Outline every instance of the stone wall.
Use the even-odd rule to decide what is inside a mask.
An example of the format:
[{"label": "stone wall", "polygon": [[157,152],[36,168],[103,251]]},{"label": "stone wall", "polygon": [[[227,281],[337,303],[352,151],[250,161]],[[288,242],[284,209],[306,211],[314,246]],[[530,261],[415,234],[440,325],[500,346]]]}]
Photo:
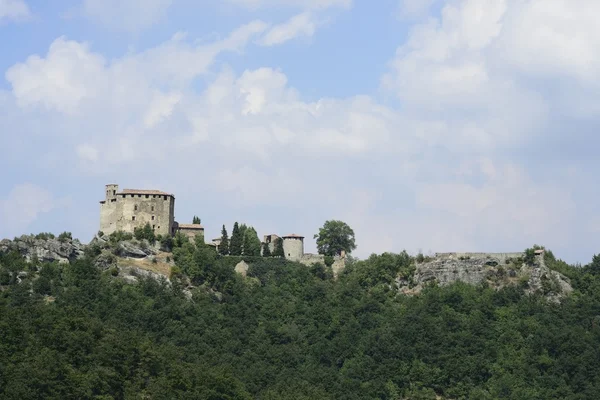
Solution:
[{"label": "stone wall", "polygon": [[191,226],[194,224],[179,224],[175,223],[175,230],[182,233],[183,234],[188,237],[190,241],[194,242],[197,235],[201,235],[204,239],[204,228],[200,227],[200,225],[196,226]]}]

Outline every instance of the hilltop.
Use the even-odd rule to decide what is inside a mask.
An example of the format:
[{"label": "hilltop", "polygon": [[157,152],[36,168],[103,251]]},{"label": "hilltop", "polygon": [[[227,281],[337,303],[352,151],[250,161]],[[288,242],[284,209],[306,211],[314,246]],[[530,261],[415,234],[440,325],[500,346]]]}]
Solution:
[{"label": "hilltop", "polygon": [[97,238],[85,245],[65,234],[57,236],[42,234],[0,241],[0,397],[11,399],[115,398],[312,399],[548,399],[596,399],[600,391],[600,320],[600,256],[584,267],[573,267],[555,258],[551,251],[538,246],[510,255],[464,253],[433,256],[386,253],[359,260],[349,257],[344,269],[335,276],[330,266],[318,263],[309,266],[280,257],[222,256],[202,241],[176,240],[167,248],[169,240],[152,242],[118,235]]}]

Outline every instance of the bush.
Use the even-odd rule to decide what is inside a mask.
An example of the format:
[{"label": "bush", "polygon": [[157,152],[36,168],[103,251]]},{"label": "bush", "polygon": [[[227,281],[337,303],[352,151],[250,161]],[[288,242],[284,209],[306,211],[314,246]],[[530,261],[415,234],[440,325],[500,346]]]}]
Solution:
[{"label": "bush", "polygon": [[149,223],[145,223],[144,227],[136,227],[134,230],[134,235],[136,239],[141,240],[146,239],[149,243],[154,244],[156,241],[156,237],[154,231]]},{"label": "bush", "polygon": [[162,251],[172,251],[174,243],[173,244],[173,239],[170,235],[166,235],[166,236],[160,238],[159,243],[160,243],[160,247]]},{"label": "bush", "polygon": [[42,232],[35,235],[35,239],[44,240],[55,239],[55,235],[51,233],[47,232]]},{"label": "bush", "polygon": [[101,231],[98,231],[97,235],[98,237],[102,237],[104,236],[104,232],[100,230]]},{"label": "bush", "polygon": [[115,231],[109,235],[109,241],[114,244],[119,243],[119,242],[133,239],[133,235],[131,233],[122,231]]},{"label": "bush", "polygon": [[73,239],[72,236],[71,232],[65,232],[67,231],[63,232],[58,236],[58,240],[63,243],[69,241]]}]

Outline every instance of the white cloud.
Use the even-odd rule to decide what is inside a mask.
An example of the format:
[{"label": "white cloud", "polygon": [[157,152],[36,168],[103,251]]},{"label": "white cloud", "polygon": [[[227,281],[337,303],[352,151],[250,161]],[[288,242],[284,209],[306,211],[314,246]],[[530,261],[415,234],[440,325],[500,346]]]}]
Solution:
[{"label": "white cloud", "polygon": [[24,233],[23,231],[33,222],[36,220],[39,214],[49,212],[56,207],[56,202],[52,194],[48,191],[36,185],[26,183],[15,186],[4,199],[0,199],[0,219],[3,232],[8,236],[12,236]]},{"label": "white cloud", "polygon": [[172,4],[174,0],[84,0],[82,10],[84,15],[96,21],[113,29],[129,31],[134,33],[141,31],[150,27],[162,18]]},{"label": "white cloud", "polygon": [[[154,187],[178,194],[178,215],[191,214],[201,200],[207,230],[217,236],[222,223],[234,217],[252,224],[254,216],[269,227],[309,235],[328,217],[345,219],[357,232],[361,257],[372,251],[461,250],[470,251],[519,250],[536,242],[567,246],[579,236],[571,220],[578,218],[581,200],[571,194],[576,187],[589,187],[577,165],[564,174],[557,153],[548,153],[549,135],[565,135],[555,128],[557,100],[524,81],[523,76],[536,71],[535,63],[525,60],[519,50],[509,54],[518,23],[516,12],[535,2],[453,0],[447,3],[438,19],[427,18],[410,30],[407,41],[400,46],[381,85],[399,98],[401,107],[393,108],[370,96],[318,97],[308,100],[282,70],[267,66],[236,70],[214,64],[223,51],[242,52],[249,41],[259,39],[271,45],[305,33],[302,29],[278,30],[257,20],[216,41],[193,46],[181,33],[155,47],[109,60],[84,43],[57,38],[45,56],[36,56],[12,67],[6,74],[14,96],[27,120],[38,120],[51,146],[42,153],[63,155],[70,148],[80,163],[73,173],[84,179],[90,174],[140,187],[151,176]],[[562,57],[545,55],[554,65],[540,66],[543,76],[565,76],[583,81],[590,78],[580,58],[567,67]],[[296,1],[286,4],[308,8],[315,3]],[[588,105],[587,117],[597,119],[597,109]],[[575,84],[569,98],[578,98],[582,89]],[[255,7],[275,4],[262,1],[243,3]],[[590,84],[585,99],[593,99],[597,93]],[[545,45],[530,43],[531,51],[542,51]],[[560,157],[574,157],[561,149]]]},{"label": "white cloud", "polygon": [[304,12],[290,18],[289,20],[284,23],[276,25],[270,29],[258,42],[260,45],[268,46],[279,45],[297,37],[304,36],[309,37],[313,36],[316,30],[317,24],[313,16],[310,12]]},{"label": "white cloud", "polygon": [[596,17],[600,12],[600,2],[593,0],[529,0],[527,1],[513,1],[505,19],[498,55],[506,59],[511,65],[532,75],[559,76],[573,77],[586,82],[599,82],[600,56],[597,51],[600,46],[600,28]]},{"label": "white cloud", "polygon": [[6,19],[9,20],[22,20],[31,17],[31,13],[28,6],[24,0],[0,0],[0,22]]}]

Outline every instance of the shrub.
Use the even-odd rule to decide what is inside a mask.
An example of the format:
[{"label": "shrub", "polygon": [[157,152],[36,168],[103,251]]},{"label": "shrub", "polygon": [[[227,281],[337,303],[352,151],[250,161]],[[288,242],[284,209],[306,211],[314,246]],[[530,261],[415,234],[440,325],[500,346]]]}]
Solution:
[{"label": "shrub", "polygon": [[42,232],[35,235],[35,239],[44,240],[55,239],[55,235],[51,233],[47,232]]},{"label": "shrub", "polygon": [[58,240],[63,243],[73,239],[72,236],[71,232],[65,232],[67,231],[63,232],[58,236]]},{"label": "shrub", "polygon": [[141,240],[146,239],[149,243],[154,244],[156,241],[156,237],[154,231],[149,223],[147,223],[142,227],[136,227],[134,230],[134,235],[136,239]]},{"label": "shrub", "polygon": [[104,236],[104,232],[100,230],[101,231],[98,231],[97,235],[98,237],[102,237]]},{"label": "shrub", "polygon": [[110,242],[115,244],[124,241],[133,239],[133,235],[131,233],[122,231],[115,231],[109,235],[109,240]]}]

